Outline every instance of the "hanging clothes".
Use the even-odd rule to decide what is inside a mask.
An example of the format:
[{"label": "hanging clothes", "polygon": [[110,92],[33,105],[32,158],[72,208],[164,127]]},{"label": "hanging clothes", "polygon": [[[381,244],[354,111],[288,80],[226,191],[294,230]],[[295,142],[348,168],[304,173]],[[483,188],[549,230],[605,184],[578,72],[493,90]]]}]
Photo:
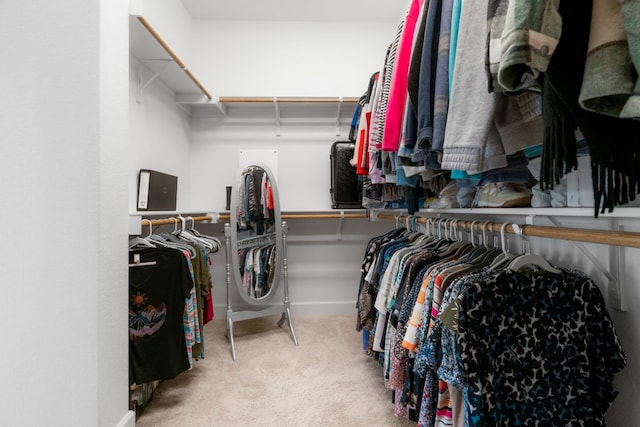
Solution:
[{"label": "hanging clothes", "polygon": [[[617,206],[633,202],[640,191],[638,125],[640,107],[638,68],[640,53],[637,16],[640,5],[630,1],[599,0],[574,7],[570,3],[493,0],[433,0],[429,2],[412,0],[388,48],[371,101],[363,105],[357,135],[369,135],[368,144],[357,145],[358,158],[368,146],[367,162],[353,161],[363,182],[363,206],[374,208],[406,208],[411,215],[421,208],[455,207],[450,194],[455,193],[457,206],[466,207],[508,207],[537,205],[540,197],[550,199],[555,186],[562,186],[564,176],[578,167],[578,142],[584,138],[589,148],[592,202],[595,217]],[[524,155],[525,159],[541,157],[541,167],[514,166],[512,158]],[[389,191],[386,187],[402,187],[399,200],[385,200],[382,194]],[[528,155],[542,146],[541,155]],[[369,108],[370,121],[365,119],[365,107]]]},{"label": "hanging clothes", "polygon": [[240,272],[243,282],[243,288],[246,294],[253,298],[261,298],[268,295],[272,287],[275,271],[276,244],[266,244],[268,245],[250,247],[239,251],[240,267]]},{"label": "hanging clothes", "polygon": [[[192,285],[189,297],[185,299],[185,307],[183,313],[183,326],[185,338],[185,343],[190,367],[193,367],[193,350],[195,345],[201,342],[201,331],[198,319],[196,287]],[[189,251],[183,250],[182,252],[187,262],[192,281],[195,283],[195,278],[193,266],[191,262]]]},{"label": "hanging clothes", "polygon": [[[369,327],[370,334],[368,350],[382,365],[385,384],[393,393],[395,414],[416,421],[419,426],[454,425],[458,426],[523,425],[532,420],[551,425],[606,425],[605,412],[616,397],[613,378],[627,363],[598,286],[583,273],[567,269],[557,269],[539,257],[517,258],[513,261],[499,250],[438,237],[417,237],[403,228],[372,239],[366,247],[358,298],[359,318],[357,328]],[[374,301],[373,310],[363,310],[366,301]]]},{"label": "hanging clothes", "polygon": [[606,309],[603,297],[594,282],[581,273],[565,270],[560,274],[551,274],[544,271],[519,272],[507,269],[482,282],[471,285],[459,297],[458,341],[461,361],[467,377],[467,393],[470,425],[515,425],[523,420],[547,420],[554,425],[606,425],[605,413],[617,394],[612,384],[613,376],[625,366],[625,357]]},{"label": "hanging clothes", "polygon": [[[137,237],[131,240],[129,245],[130,287],[130,392],[129,403],[130,409],[138,411],[145,409],[155,389],[162,380],[172,378],[181,372],[192,367],[196,359],[204,357],[204,342],[203,327],[213,316],[212,282],[209,268],[211,263],[210,253],[220,249],[220,241],[216,238],[198,233],[194,228],[188,230],[183,227],[182,231],[176,230],[171,234],[150,234],[146,238]],[[182,294],[182,312],[179,294],[186,291],[188,295]],[[182,359],[185,354],[187,363]],[[180,218],[184,225],[185,218]]]},{"label": "hanging clothes", "polygon": [[571,140],[566,137],[576,126],[580,129],[588,145],[591,158],[593,191],[594,197],[594,215],[607,210],[612,211],[614,206],[633,201],[640,188],[640,178],[638,164],[640,141],[640,121],[615,117],[584,110],[579,104],[579,98],[587,53],[592,12],[592,2],[581,3],[575,6],[560,2],[558,10],[562,19],[562,34],[544,77],[543,102],[552,106],[554,115],[545,120],[547,137],[544,142],[544,151],[551,157],[542,165],[541,182],[550,187],[568,168],[576,164],[575,138]]},{"label": "hanging clothes", "polygon": [[243,172],[238,185],[238,200],[242,202],[237,204],[237,209],[236,214],[238,230],[247,230],[253,228],[256,235],[262,235],[270,231],[275,221],[273,192],[271,184],[263,168],[259,167],[247,167]]},{"label": "hanging clothes", "polygon": [[[207,305],[212,305],[212,282],[209,267],[208,255],[205,249],[197,245],[192,244],[197,254],[191,261],[193,266],[194,292],[196,299],[196,310],[197,320],[194,326],[197,328],[197,339],[193,347],[193,353],[197,359],[204,356],[204,341],[202,332],[205,324],[209,321],[205,317],[205,312]],[[213,314],[211,309],[211,319]]]}]

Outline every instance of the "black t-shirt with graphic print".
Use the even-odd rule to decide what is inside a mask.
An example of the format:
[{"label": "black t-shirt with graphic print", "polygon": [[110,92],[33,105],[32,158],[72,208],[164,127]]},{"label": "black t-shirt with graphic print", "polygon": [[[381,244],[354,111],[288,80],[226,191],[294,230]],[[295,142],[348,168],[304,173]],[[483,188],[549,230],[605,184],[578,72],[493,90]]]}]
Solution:
[{"label": "black t-shirt with graphic print", "polygon": [[139,262],[155,262],[155,265],[129,267],[129,360],[130,384],[140,384],[154,380],[169,379],[188,369],[189,365],[183,322],[185,298],[189,297],[193,283],[188,262],[183,252],[176,249],[159,247],[143,249],[130,254],[130,264],[135,256],[139,256]]}]

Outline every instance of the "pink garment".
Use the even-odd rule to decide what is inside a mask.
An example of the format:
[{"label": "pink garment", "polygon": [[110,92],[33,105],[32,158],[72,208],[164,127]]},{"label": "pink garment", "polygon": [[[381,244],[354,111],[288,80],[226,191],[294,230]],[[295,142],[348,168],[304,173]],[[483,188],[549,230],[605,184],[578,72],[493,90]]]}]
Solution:
[{"label": "pink garment", "polygon": [[384,131],[382,145],[382,151],[398,151],[400,141],[407,95],[409,67],[413,46],[414,35],[417,23],[424,1],[422,0],[413,0],[407,13],[403,30],[392,75],[391,85],[384,124]]}]

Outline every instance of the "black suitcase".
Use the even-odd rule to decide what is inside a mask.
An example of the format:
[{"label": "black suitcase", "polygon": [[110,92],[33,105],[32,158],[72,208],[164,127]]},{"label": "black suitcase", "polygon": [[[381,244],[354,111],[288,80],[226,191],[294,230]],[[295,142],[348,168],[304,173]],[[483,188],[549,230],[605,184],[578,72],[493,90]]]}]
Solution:
[{"label": "black suitcase", "polygon": [[355,167],[350,164],[350,160],[354,157],[355,143],[348,141],[337,141],[332,144],[330,157],[331,169],[331,184],[330,191],[333,209],[357,209],[362,208],[362,201],[361,188]]}]

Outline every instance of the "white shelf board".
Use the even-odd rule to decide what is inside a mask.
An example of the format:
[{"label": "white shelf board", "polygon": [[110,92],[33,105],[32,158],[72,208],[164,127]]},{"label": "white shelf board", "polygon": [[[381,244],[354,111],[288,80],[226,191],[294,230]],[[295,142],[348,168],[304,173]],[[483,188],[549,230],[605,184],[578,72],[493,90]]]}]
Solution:
[{"label": "white shelf board", "polygon": [[144,26],[135,15],[129,15],[129,51],[148,71],[149,76],[141,81],[140,85],[144,85],[155,75],[167,87],[174,92],[176,102],[184,107],[193,116],[197,118],[209,118],[218,119],[225,116],[225,109],[216,98],[209,99],[180,66]]},{"label": "white shelf board", "polygon": [[145,65],[148,69],[154,73],[160,72],[159,79],[177,94],[202,94],[200,90],[149,32],[140,22],[136,16],[129,16],[129,48],[131,53]]}]

